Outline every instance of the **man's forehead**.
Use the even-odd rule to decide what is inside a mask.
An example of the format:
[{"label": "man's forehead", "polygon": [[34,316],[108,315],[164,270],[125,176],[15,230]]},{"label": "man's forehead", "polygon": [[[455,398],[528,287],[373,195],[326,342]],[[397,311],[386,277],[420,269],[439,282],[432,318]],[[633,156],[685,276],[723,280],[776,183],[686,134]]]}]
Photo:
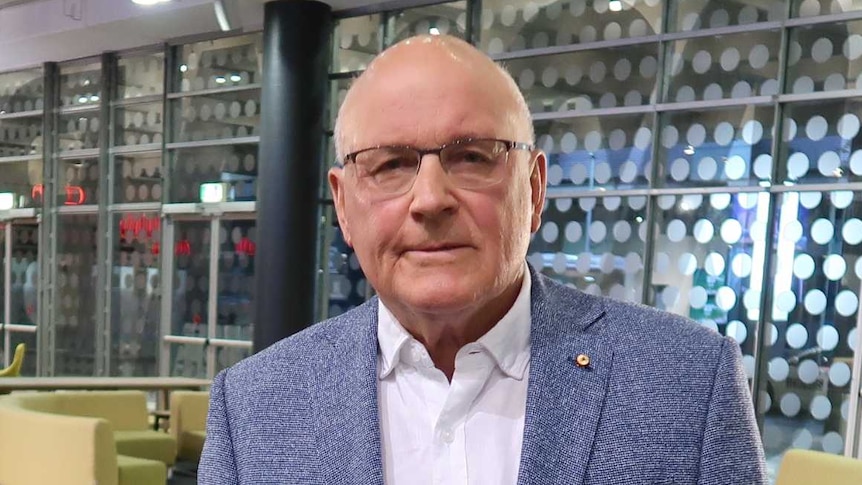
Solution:
[{"label": "man's forehead", "polygon": [[339,112],[338,138],[340,155],[371,146],[394,144],[407,144],[419,146],[437,146],[458,138],[477,137],[514,137],[519,135],[517,128],[524,114],[518,104],[523,102],[513,81],[485,55],[461,40],[443,37],[424,36],[407,40],[385,51],[370,64],[368,70],[354,82]]}]

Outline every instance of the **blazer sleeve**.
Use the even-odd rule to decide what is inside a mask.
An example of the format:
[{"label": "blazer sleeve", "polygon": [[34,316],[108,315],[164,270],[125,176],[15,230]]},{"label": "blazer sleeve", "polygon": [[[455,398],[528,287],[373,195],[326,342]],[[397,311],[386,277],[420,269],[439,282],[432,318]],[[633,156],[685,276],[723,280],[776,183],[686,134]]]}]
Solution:
[{"label": "blazer sleeve", "polygon": [[212,385],[206,427],[206,438],[198,470],[198,485],[228,485],[239,484],[238,473],[234,453],[229,419],[226,408],[225,391],[225,381],[228,370],[224,370],[217,375]]},{"label": "blazer sleeve", "polygon": [[751,396],[742,364],[741,355],[738,345],[732,339],[724,338],[715,375],[702,441],[698,485],[745,484],[758,485],[767,483],[765,460],[761,441],[755,418]]}]

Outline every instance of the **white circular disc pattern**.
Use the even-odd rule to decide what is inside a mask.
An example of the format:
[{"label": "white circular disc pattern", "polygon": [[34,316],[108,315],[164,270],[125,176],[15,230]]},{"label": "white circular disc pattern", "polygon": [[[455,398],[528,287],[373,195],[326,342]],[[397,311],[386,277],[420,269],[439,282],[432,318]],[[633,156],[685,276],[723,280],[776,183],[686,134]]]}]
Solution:
[{"label": "white circular disc pattern", "polygon": [[824,245],[828,243],[833,239],[834,233],[834,226],[830,220],[822,218],[816,220],[811,227],[811,237],[817,244]]},{"label": "white circular disc pattern", "polygon": [[742,344],[746,340],[747,336],[747,328],[741,321],[735,320],[728,323],[726,327],[725,332],[726,336],[733,338],[738,344]]},{"label": "white circular disc pattern", "polygon": [[820,369],[816,362],[810,359],[806,359],[799,364],[797,370],[798,376],[801,381],[806,384],[813,384],[817,379],[819,375]]},{"label": "white circular disc pattern", "polygon": [[699,309],[703,308],[707,301],[708,296],[705,289],[699,286],[695,286],[690,290],[689,295],[689,305],[692,307],[690,308]]},{"label": "white circular disc pattern", "polygon": [[667,235],[668,239],[672,242],[678,242],[682,241],[685,237],[686,233],[686,226],[683,221],[678,219],[674,219],[668,223],[667,230]]},{"label": "white circular disc pattern", "polygon": [[722,240],[728,244],[735,244],[741,239],[742,233],[742,227],[738,220],[732,219],[727,219],[721,224],[720,232]]},{"label": "white circular disc pattern", "polygon": [[806,124],[806,136],[813,141],[818,141],[824,138],[828,130],[828,124],[826,120],[823,116],[817,115],[810,118]]},{"label": "white circular disc pattern", "polygon": [[823,270],[824,275],[831,281],[837,281],[844,277],[847,269],[847,263],[841,255],[831,254],[824,259]]},{"label": "white circular disc pattern", "polygon": [[714,237],[715,229],[711,221],[707,219],[700,219],[694,224],[693,231],[694,238],[700,243],[705,244],[711,241]]},{"label": "white circular disc pattern", "polygon": [[802,152],[797,152],[789,155],[787,162],[787,177],[794,180],[802,178],[809,171],[809,158]]},{"label": "white circular disc pattern", "polygon": [[846,385],[850,382],[852,374],[851,369],[848,364],[841,362],[836,362],[831,365],[829,372],[829,380],[832,385],[838,387],[842,387]]},{"label": "white circular disc pattern", "polygon": [[840,316],[848,317],[852,316],[858,308],[859,299],[851,290],[842,290],[835,298],[835,302],[834,302],[836,311]]},{"label": "white circular disc pattern", "polygon": [[821,315],[826,308],[827,302],[826,295],[819,289],[810,289],[805,295],[803,301],[805,309],[807,312],[813,315]]},{"label": "white circular disc pattern", "polygon": [[804,326],[798,323],[794,323],[787,328],[786,337],[787,344],[794,349],[800,349],[806,345],[808,338],[808,331]]},{"label": "white circular disc pattern", "polygon": [[844,446],[844,440],[842,436],[838,433],[834,431],[830,431],[823,436],[821,443],[823,450],[828,453],[835,454],[839,454],[843,452]]},{"label": "white circular disc pattern", "polygon": [[826,419],[832,413],[832,405],[830,400],[825,395],[817,395],[812,400],[810,406],[810,412],[813,418],[821,421]]},{"label": "white circular disc pattern", "polygon": [[812,257],[807,254],[800,254],[794,259],[793,268],[793,273],[799,280],[806,280],[814,274],[815,268],[815,263]]},{"label": "white circular disc pattern", "polygon": [[719,276],[723,274],[725,267],[725,263],[724,259],[720,254],[714,252],[712,253],[708,254],[704,262],[704,268],[707,273],[712,276]]},{"label": "white circular disc pattern", "polygon": [[801,408],[801,401],[799,397],[794,393],[788,392],[781,398],[780,403],[780,407],[782,414],[788,417],[792,417],[796,416],[799,412]]},{"label": "white circular disc pattern", "polygon": [[845,222],[842,228],[842,237],[847,244],[854,245],[858,245],[862,240],[862,220],[853,217]]},{"label": "white circular disc pattern", "polygon": [[734,274],[735,275],[740,278],[746,278],[751,274],[752,264],[752,259],[750,255],[743,253],[738,253],[732,258],[731,269]]},{"label": "white circular disc pattern", "polygon": [[786,380],[789,375],[789,366],[786,360],[780,357],[775,357],[768,362],[768,374],[770,379],[776,382],[782,382]]},{"label": "white circular disc pattern", "polygon": [[818,63],[823,63],[827,61],[832,57],[833,49],[833,43],[827,38],[821,37],[812,44],[811,53],[811,58]]},{"label": "white circular disc pattern", "polygon": [[837,347],[839,340],[839,334],[836,328],[830,325],[825,325],[817,331],[816,340],[819,347],[826,351],[832,351]]},{"label": "white circular disc pattern", "polygon": [[735,70],[739,63],[740,59],[740,55],[739,51],[735,48],[729,47],[722,52],[720,59],[720,64],[722,69],[727,72],[731,72]]}]

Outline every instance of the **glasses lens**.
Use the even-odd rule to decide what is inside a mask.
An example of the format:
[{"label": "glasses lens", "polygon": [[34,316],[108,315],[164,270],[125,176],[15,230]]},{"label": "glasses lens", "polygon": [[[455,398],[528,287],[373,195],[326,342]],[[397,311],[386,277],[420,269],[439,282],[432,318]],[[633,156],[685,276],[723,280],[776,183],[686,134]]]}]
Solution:
[{"label": "glasses lens", "polygon": [[419,161],[419,155],[415,150],[399,147],[382,147],[361,152],[355,156],[355,163],[359,180],[371,190],[385,194],[392,194],[407,190],[416,174]]},{"label": "glasses lens", "polygon": [[463,188],[475,188],[486,187],[501,181],[504,175],[507,155],[507,146],[505,142],[494,140],[472,140],[449,145],[441,151],[441,159],[447,170],[450,179],[457,186]]}]

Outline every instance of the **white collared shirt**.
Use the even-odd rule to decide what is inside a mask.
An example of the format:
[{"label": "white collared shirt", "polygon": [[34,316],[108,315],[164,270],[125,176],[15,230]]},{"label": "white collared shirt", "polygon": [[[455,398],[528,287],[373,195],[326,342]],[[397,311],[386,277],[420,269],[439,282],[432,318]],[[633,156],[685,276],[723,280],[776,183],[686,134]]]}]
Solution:
[{"label": "white collared shirt", "polygon": [[461,348],[456,355],[453,379],[449,382],[443,372],[435,367],[425,347],[408,333],[381,301],[378,312],[378,396],[385,484],[390,485],[456,484],[463,485],[496,484],[516,484],[519,467],[525,416],[530,348],[530,275],[525,269],[522,286],[513,306],[496,325],[477,341]]}]

